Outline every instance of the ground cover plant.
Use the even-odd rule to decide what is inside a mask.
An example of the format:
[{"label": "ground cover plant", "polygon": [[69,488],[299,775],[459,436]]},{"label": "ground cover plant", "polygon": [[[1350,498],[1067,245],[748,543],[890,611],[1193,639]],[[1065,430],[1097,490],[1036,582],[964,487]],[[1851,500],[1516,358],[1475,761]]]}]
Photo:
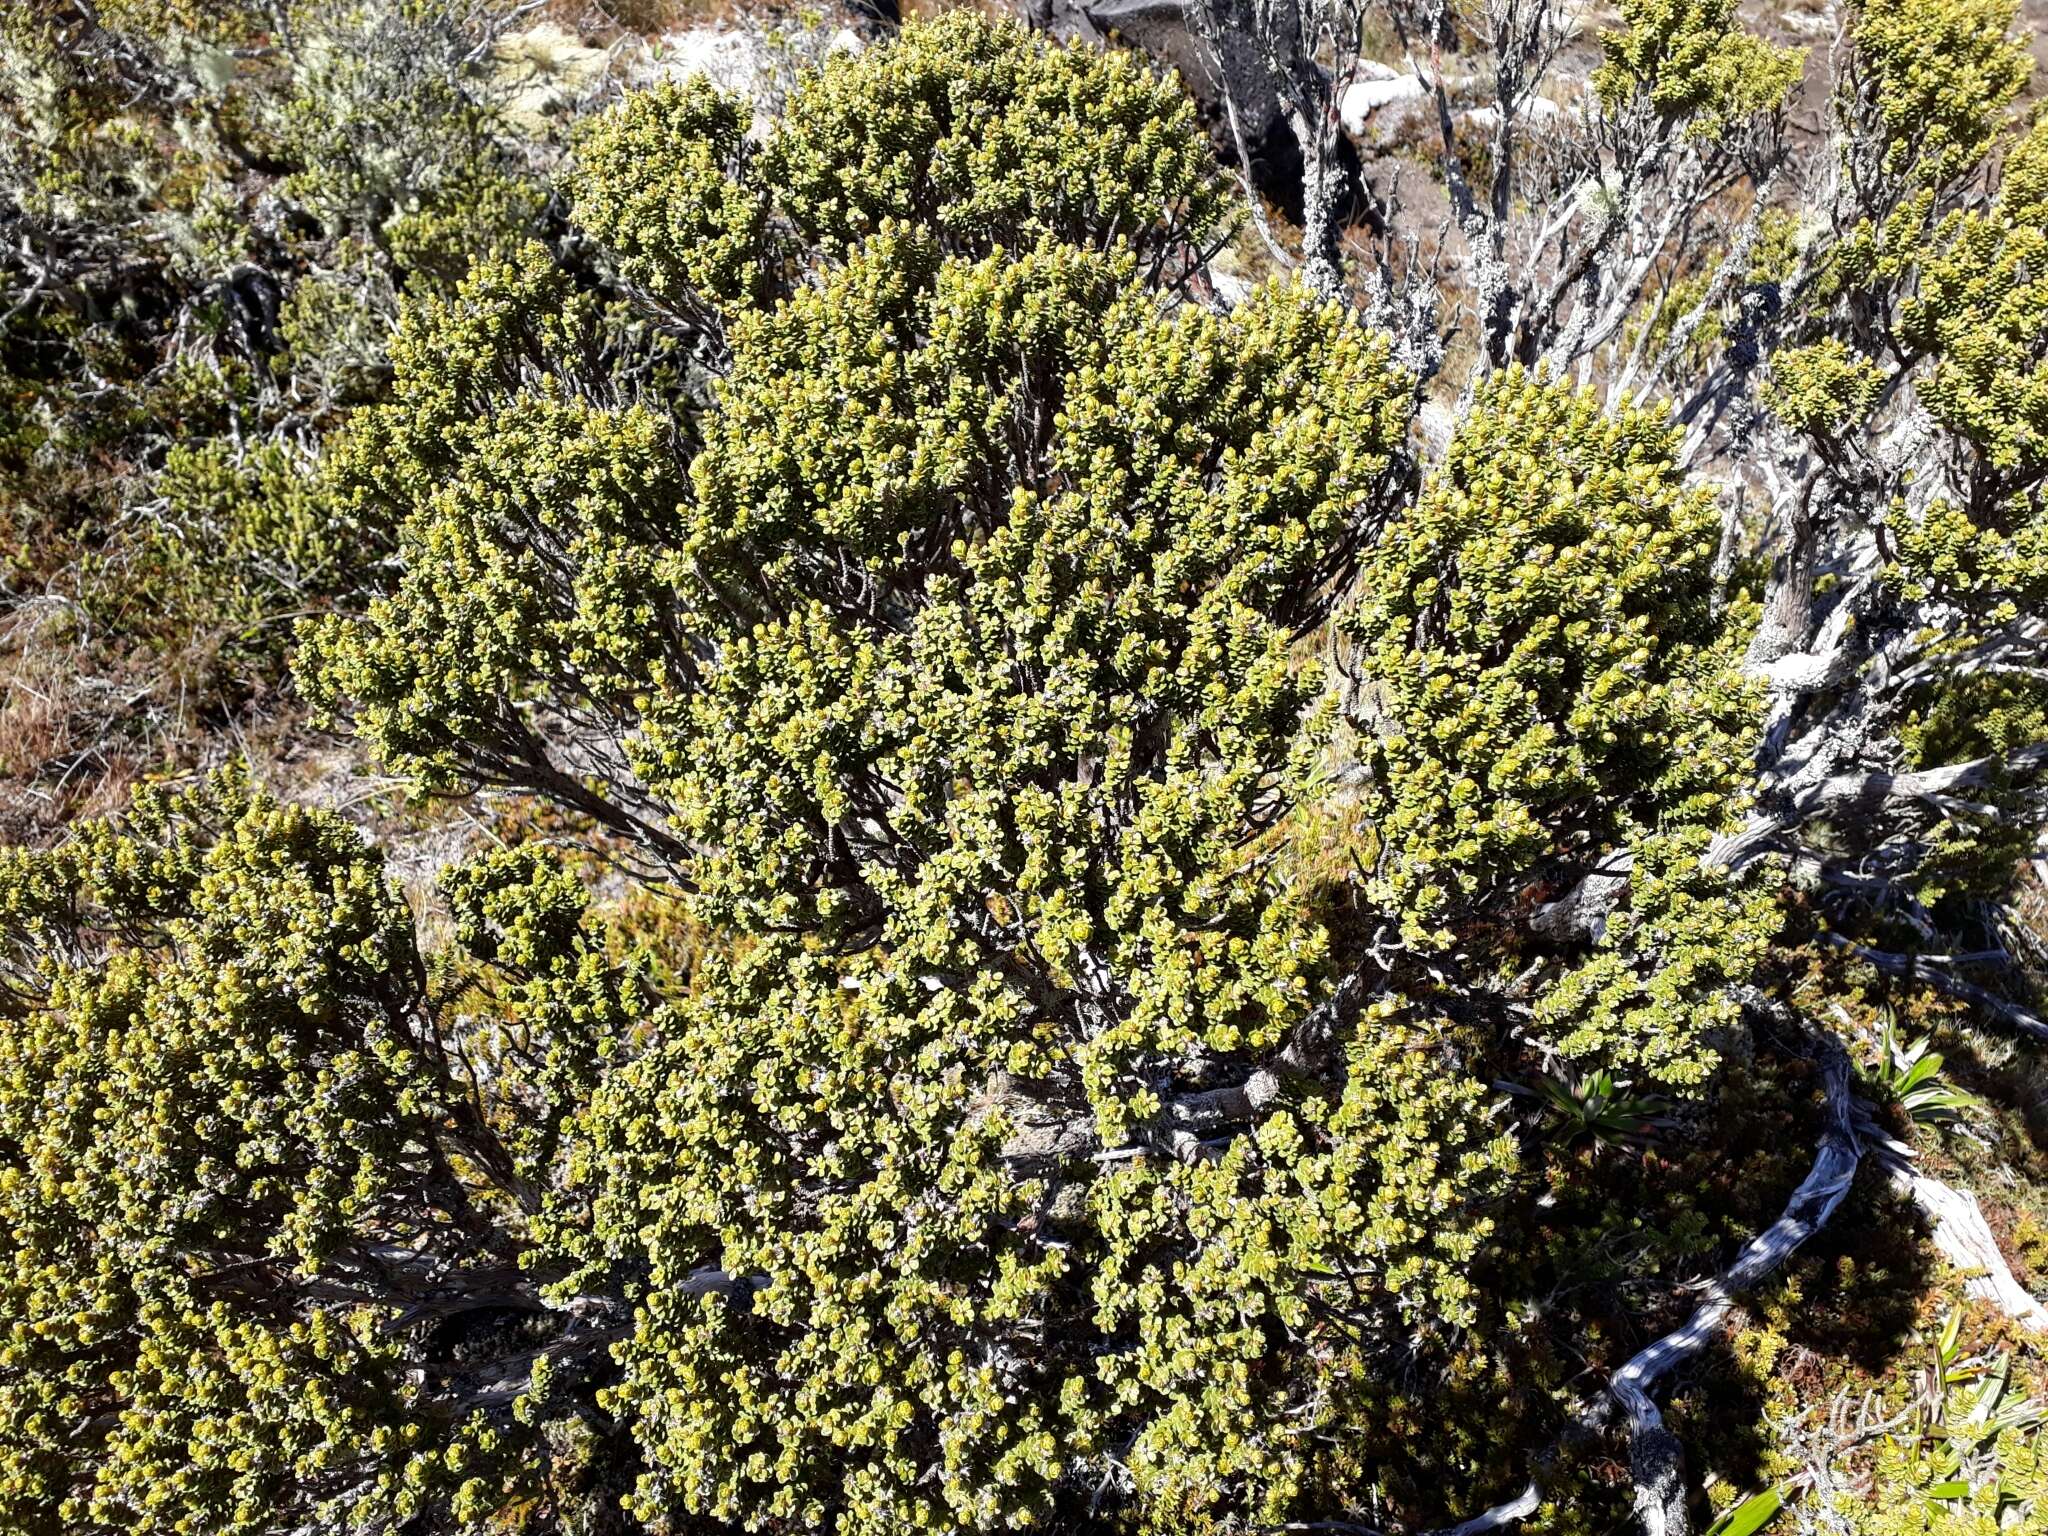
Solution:
[{"label": "ground cover plant", "polygon": [[[2048,521],[2048,133],[2025,107],[2026,43],[1999,0],[1871,0],[1819,61],[1728,5],[1629,3],[1581,34],[1541,0],[1446,12],[1197,7],[1181,19],[1218,71],[1203,104],[1141,53],[973,12],[761,34],[754,91],[640,60],[615,17],[557,123],[513,112],[534,7],[91,7],[61,3],[11,18],[0,300],[17,826],[0,856],[0,1529],[105,1533],[1614,1531],[2003,1531],[2048,1523],[2040,1415],[2048,1220],[2038,1077]],[[1333,148],[1376,28],[1485,69],[1414,65],[1424,132],[1358,170]],[[57,771],[27,698],[83,655],[152,680],[64,717],[96,772]],[[1241,119],[1280,80],[1300,139],[1296,220],[1260,198]],[[1427,250],[1392,193],[1426,169],[1450,213]],[[189,721],[163,731],[159,669],[199,649]]]}]

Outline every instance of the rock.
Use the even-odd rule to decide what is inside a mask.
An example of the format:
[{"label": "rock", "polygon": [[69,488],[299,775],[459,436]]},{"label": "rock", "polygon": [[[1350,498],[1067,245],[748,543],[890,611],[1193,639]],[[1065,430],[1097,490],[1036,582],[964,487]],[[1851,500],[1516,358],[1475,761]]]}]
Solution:
[{"label": "rock", "polygon": [[824,24],[788,27],[772,35],[761,26],[742,22],[737,25],[707,25],[666,34],[652,42],[635,74],[639,81],[705,76],[719,89],[749,101],[756,110],[750,133],[760,138],[803,72],[822,66],[834,56],[857,54],[867,45],[850,26],[827,30]]},{"label": "rock", "polygon": [[665,34],[651,44],[647,56],[649,77],[681,79],[701,74],[722,90],[759,102],[773,66],[764,38],[755,30],[705,26]]},{"label": "rock", "polygon": [[509,91],[504,110],[508,118],[530,132],[544,132],[550,119],[560,116],[600,84],[611,62],[608,50],[585,45],[579,37],[556,24],[544,22],[524,31],[505,35],[494,44],[491,57],[495,82]]},{"label": "rock", "polygon": [[[1394,75],[1357,80],[1345,90],[1339,104],[1340,117],[1345,131],[1355,138],[1366,137],[1369,119],[1389,106],[1399,103],[1417,102],[1428,96],[1428,87],[1418,75]],[[1359,69],[1362,75],[1368,66],[1362,64]]]},{"label": "rock", "polygon": [[1212,263],[1208,271],[1210,283],[1218,301],[1226,308],[1234,308],[1250,296],[1255,286],[1254,281],[1243,273],[1233,270],[1227,270],[1219,263]]},{"label": "rock", "polygon": [[[1564,115],[1564,108],[1548,98],[1536,96],[1523,103],[1520,120],[1525,126],[1553,123]],[[1501,118],[1500,108],[1490,105],[1468,109],[1460,114],[1461,120],[1490,133],[1497,126]]]}]

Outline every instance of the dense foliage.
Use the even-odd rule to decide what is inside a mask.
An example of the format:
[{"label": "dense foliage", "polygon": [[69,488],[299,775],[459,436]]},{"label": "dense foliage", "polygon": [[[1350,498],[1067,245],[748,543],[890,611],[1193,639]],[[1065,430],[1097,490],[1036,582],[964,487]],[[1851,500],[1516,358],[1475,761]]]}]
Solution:
[{"label": "dense foliage", "polygon": [[[1738,1490],[1800,1504],[1819,1529],[1994,1531],[2045,1517],[2037,1356],[1986,1309],[1943,1325],[1928,1249],[1891,1202],[1956,1195],[1925,1169],[2044,1171],[2014,1125],[2027,1057],[2001,1058],[1963,1017],[2048,1036],[2032,1011],[2014,874],[2040,846],[2048,463],[2048,130],[2015,124],[2024,54],[1998,0],[1872,0],[1854,9],[1826,108],[1832,174],[1803,222],[1769,205],[1789,154],[1784,106],[1809,64],[1721,4],[1628,3],[1588,49],[1583,99],[1547,160],[1514,134],[1529,97],[1502,82],[1488,162],[1444,115],[1447,193],[1476,254],[1467,374],[1385,254],[1356,295],[1311,263],[1234,286],[1241,201],[1182,85],[1133,55],[950,11],[743,97],[697,74],[618,92],[564,137],[513,119],[486,61],[508,58],[504,13],[390,5],[37,7],[0,25],[0,66],[21,82],[0,169],[23,264],[0,267],[8,592],[64,595],[96,643],[159,659],[206,633],[227,664],[202,689],[212,721],[309,712],[267,775],[281,778],[316,728],[375,768],[367,790],[315,785],[328,809],[266,788],[245,737],[229,764],[0,850],[0,1526],[25,1533],[1245,1532],[1424,1528],[1499,1505],[1559,1534],[1616,1528],[1630,1508],[1668,1533]],[[1695,1455],[1667,1499],[1643,1429],[1594,1407],[1665,1330],[1731,1341],[1669,1388],[1671,1430]],[[1735,1319],[1684,1327],[1704,1278],[1758,1239],[1807,1246]],[[1485,11],[1498,79],[1556,58],[1549,9]],[[2029,1193],[1993,1238],[2048,1267],[2048,1205]],[[1856,1182],[1796,1210],[1846,1146]]]},{"label": "dense foliage", "polygon": [[8,698],[0,713],[0,759],[11,777],[41,790],[0,805],[10,835],[50,835],[92,783],[66,770],[91,758],[115,780],[187,758],[207,726],[276,710],[293,618],[380,585],[389,532],[381,522],[356,520],[305,483],[319,441],[349,409],[379,398],[389,386],[388,336],[401,298],[450,290],[474,260],[549,227],[546,190],[535,177],[560,134],[506,117],[489,15],[407,0],[147,4],[28,0],[0,14],[0,317],[0,569],[10,599],[39,598],[0,641]]}]

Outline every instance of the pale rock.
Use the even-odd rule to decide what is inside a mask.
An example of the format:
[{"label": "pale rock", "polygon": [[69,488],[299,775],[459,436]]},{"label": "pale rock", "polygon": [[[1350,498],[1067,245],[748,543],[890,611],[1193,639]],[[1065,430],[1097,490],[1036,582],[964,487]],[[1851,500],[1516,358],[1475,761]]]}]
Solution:
[{"label": "pale rock", "polygon": [[608,49],[586,45],[577,35],[554,23],[544,22],[529,29],[500,37],[493,47],[491,57],[494,82],[506,91],[505,116],[528,132],[543,133],[551,120],[562,116],[600,84],[612,59]]},{"label": "pale rock", "polygon": [[1418,75],[1397,74],[1382,78],[1358,79],[1344,91],[1339,104],[1340,116],[1344,130],[1355,138],[1366,135],[1369,119],[1390,105],[1420,100],[1428,94],[1428,88]]},{"label": "pale rock", "polygon": [[[1564,115],[1564,109],[1557,103],[1545,97],[1535,96],[1524,103],[1520,112],[1520,121],[1525,125],[1537,125],[1553,123]],[[1498,126],[1502,115],[1498,106],[1489,105],[1469,109],[1460,114],[1461,120],[1490,133]]]},{"label": "pale rock", "polygon": [[762,97],[773,67],[764,39],[752,29],[733,29],[720,26],[706,26],[665,34],[651,46],[648,56],[654,78],[686,79],[700,74],[723,91],[758,102]]}]

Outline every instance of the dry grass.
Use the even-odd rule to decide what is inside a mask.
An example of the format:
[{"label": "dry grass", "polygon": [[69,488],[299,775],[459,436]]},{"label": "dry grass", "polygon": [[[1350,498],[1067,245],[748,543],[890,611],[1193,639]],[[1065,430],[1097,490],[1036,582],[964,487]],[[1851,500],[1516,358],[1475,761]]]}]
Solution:
[{"label": "dry grass", "polygon": [[141,709],[156,691],[153,680],[103,673],[84,614],[68,599],[48,596],[27,600],[0,617],[0,839],[13,843],[47,844],[75,817],[110,810],[126,798],[130,786],[163,757],[173,733],[155,710]]}]

